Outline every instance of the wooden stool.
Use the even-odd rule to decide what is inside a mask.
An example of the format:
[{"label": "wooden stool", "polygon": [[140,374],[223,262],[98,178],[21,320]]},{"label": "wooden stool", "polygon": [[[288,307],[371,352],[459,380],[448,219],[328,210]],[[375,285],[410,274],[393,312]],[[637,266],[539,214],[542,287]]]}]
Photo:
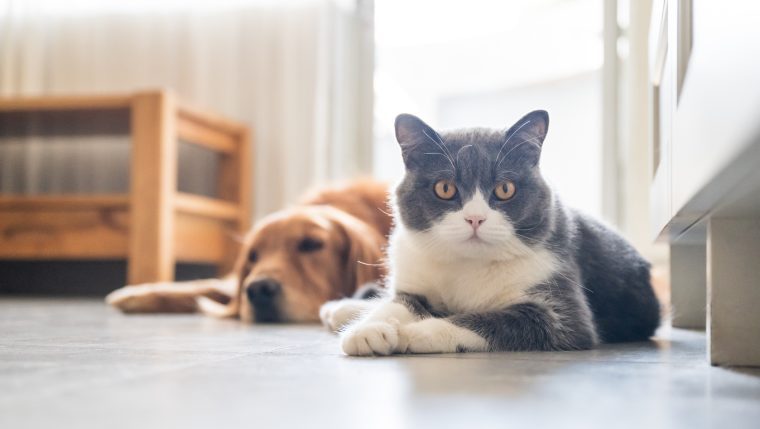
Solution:
[{"label": "wooden stool", "polygon": [[[178,101],[171,92],[151,91],[129,95],[74,97],[52,97],[0,99],[0,139],[5,131],[2,124],[13,123],[13,119],[35,114],[39,118],[74,114],[91,122],[106,115],[123,115],[131,139],[130,186],[128,194],[72,195],[0,195],[0,259],[14,260],[55,259],[85,260],[104,259],[127,259],[129,284],[173,280],[175,262],[209,263],[217,265],[222,273],[230,270],[239,247],[233,237],[248,230],[251,216],[251,152],[250,133],[246,126],[190,107]],[[179,192],[176,187],[179,140],[204,147],[219,154],[216,198]]]}]

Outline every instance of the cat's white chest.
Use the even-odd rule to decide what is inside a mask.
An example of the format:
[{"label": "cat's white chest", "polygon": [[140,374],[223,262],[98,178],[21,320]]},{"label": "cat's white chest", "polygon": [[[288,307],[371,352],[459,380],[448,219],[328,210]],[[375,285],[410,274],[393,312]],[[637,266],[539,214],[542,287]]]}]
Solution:
[{"label": "cat's white chest", "polygon": [[463,258],[451,260],[443,260],[435,258],[434,249],[424,251],[417,248],[402,236],[393,240],[390,254],[392,270],[391,277],[393,286],[397,291],[422,295],[437,309],[453,313],[478,312],[497,310],[524,300],[526,290],[536,285],[549,280],[555,271],[556,262],[551,252],[539,250],[529,256],[506,261],[487,261]]}]

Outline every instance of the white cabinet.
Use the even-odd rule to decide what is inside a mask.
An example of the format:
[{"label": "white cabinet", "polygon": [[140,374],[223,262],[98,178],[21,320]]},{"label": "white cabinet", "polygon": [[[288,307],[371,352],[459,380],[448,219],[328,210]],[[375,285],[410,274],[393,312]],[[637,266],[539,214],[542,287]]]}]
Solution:
[{"label": "white cabinet", "polygon": [[697,327],[705,320],[710,339],[710,357],[713,364],[742,365],[760,365],[760,269],[760,24],[760,1],[671,0],[655,2],[650,30],[650,54],[653,112],[652,140],[655,170],[650,196],[655,237],[670,243],[674,257],[671,261],[674,326]]}]

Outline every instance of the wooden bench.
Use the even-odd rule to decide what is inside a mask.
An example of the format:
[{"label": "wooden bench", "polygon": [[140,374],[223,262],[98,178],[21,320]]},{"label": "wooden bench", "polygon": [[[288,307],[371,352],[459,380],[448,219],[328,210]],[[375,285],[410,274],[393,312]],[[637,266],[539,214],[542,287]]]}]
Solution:
[{"label": "wooden bench", "polygon": [[[3,124],[14,123],[13,119],[35,114],[40,118],[74,114],[91,122],[108,115],[122,115],[131,139],[129,192],[122,194],[92,195],[16,195],[0,194],[0,260],[73,260],[126,259],[128,263],[128,279],[129,284],[173,280],[176,262],[215,264],[222,273],[230,269],[239,246],[233,237],[248,230],[251,216],[251,146],[249,129],[242,124],[187,106],[168,91],[151,91],[126,95],[104,96],[51,97],[0,99],[0,137],[0,145],[5,131]],[[218,154],[217,192],[215,198],[179,192],[177,188],[178,148],[180,141],[201,146]]]}]

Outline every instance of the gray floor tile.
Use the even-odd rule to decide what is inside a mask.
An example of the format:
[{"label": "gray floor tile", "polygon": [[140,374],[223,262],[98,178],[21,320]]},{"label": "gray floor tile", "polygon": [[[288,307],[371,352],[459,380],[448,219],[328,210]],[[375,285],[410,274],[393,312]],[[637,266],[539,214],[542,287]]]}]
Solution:
[{"label": "gray floor tile", "polygon": [[602,346],[598,350],[561,353],[484,353],[376,358],[350,358],[340,354],[336,337],[317,326],[248,326],[196,316],[123,316],[97,301],[0,299],[0,427],[142,427],[367,427],[371,428],[466,427],[648,427],[722,427],[760,427],[760,370],[712,368],[706,363],[704,333],[665,329],[651,342]]}]

